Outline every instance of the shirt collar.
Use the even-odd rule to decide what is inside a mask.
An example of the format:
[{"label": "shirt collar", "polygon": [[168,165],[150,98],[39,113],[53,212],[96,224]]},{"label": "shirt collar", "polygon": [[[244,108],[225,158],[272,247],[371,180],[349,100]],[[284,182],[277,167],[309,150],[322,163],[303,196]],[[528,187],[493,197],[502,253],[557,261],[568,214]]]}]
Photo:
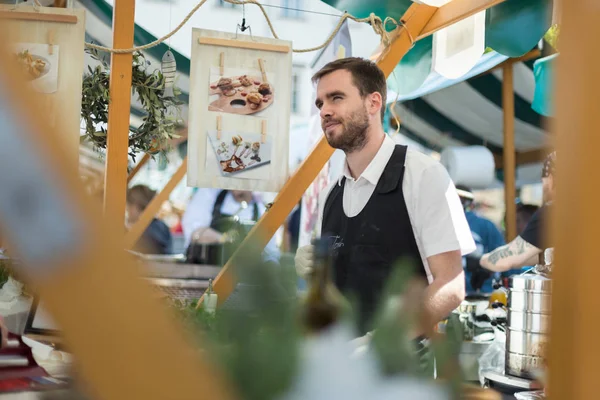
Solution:
[{"label": "shirt collar", "polygon": [[[385,135],[383,142],[375,156],[361,175],[356,181],[363,179],[374,185],[377,184],[388,162],[391,157],[395,147],[395,142],[387,135]],[[342,178],[353,179],[348,167],[347,160],[344,164],[343,174],[338,179],[338,185],[341,185]]]}]

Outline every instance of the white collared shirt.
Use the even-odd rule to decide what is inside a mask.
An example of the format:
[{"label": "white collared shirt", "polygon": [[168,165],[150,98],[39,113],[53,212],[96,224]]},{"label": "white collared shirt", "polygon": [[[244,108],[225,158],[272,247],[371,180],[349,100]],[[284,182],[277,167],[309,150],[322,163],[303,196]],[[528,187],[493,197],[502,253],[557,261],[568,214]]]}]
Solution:
[{"label": "white collared shirt", "polygon": [[[439,162],[424,154],[410,149],[407,151],[402,188],[410,221],[423,264],[430,282],[432,278],[427,259],[428,257],[450,251],[461,250],[462,256],[471,253],[476,247],[459,198],[454,185],[446,170]],[[335,184],[341,185],[342,177],[346,178],[343,196],[343,208],[346,216],[353,217],[359,214],[368,202],[395,148],[395,142],[387,135],[376,155],[358,179],[353,179],[345,162],[344,173],[319,196],[319,217],[316,230],[320,233],[324,204],[329,193]]]}]

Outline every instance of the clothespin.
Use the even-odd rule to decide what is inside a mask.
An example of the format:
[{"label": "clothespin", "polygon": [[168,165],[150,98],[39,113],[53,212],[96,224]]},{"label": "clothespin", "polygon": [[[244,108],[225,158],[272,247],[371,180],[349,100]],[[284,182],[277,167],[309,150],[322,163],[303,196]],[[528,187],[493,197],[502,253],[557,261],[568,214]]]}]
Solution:
[{"label": "clothespin", "polygon": [[261,123],[261,142],[262,144],[266,143],[267,129],[267,120],[262,120]]},{"label": "clothespin", "polygon": [[266,83],[268,82],[267,77],[267,76],[264,65],[264,60],[260,58],[258,59],[260,70],[261,70],[263,82]]},{"label": "clothespin", "polygon": [[224,74],[224,52],[221,52],[220,55],[220,75],[223,76]]},{"label": "clothespin", "polygon": [[55,33],[53,29],[52,29],[50,30],[49,30],[47,35],[48,45],[48,53],[49,55],[53,55],[53,53],[54,37]]},{"label": "clothespin", "polygon": [[222,127],[222,117],[223,116],[219,115],[217,117],[217,140],[219,140],[221,139]]}]

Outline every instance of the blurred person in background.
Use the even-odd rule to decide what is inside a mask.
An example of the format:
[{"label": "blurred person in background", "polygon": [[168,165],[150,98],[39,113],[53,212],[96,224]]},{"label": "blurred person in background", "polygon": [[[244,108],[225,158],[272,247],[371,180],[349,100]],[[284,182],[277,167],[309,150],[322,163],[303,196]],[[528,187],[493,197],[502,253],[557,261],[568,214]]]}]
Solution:
[{"label": "blurred person in background", "polygon": [[[193,195],[184,213],[181,221],[185,242],[184,247],[188,247],[192,240],[199,243],[213,243],[220,242],[224,234],[234,228],[236,218],[249,227],[255,224],[266,211],[265,205],[260,201],[258,195],[250,191],[226,190],[207,188],[199,188]],[[264,250],[262,258],[266,261],[279,262],[280,252],[275,239],[273,237]]]},{"label": "blurred person in background", "polygon": [[493,292],[493,280],[499,278],[500,274],[491,272],[485,269],[480,266],[480,258],[485,254],[505,244],[503,235],[493,222],[477,214],[473,210],[474,196],[470,188],[463,185],[457,185],[456,188],[462,203],[466,218],[476,245],[475,251],[463,257],[463,268],[465,269],[466,289],[467,296],[478,294],[488,294]]},{"label": "blurred person in background", "polygon": [[[172,236],[169,228],[164,222],[154,217],[150,224],[146,229],[143,234],[134,247],[135,251],[152,254],[172,254]],[[127,203],[126,214],[127,227],[130,228],[136,223],[143,212],[157,193],[145,185],[137,185],[128,189],[126,199]]]},{"label": "blurred person in background", "polygon": [[542,172],[543,206],[537,210],[521,233],[510,243],[484,255],[481,259],[481,266],[491,271],[502,272],[530,265],[536,265],[538,262],[543,263],[540,259],[545,249],[554,246],[550,242],[546,233],[546,225],[550,216],[555,193],[555,175],[556,151],[547,156],[544,162]]}]

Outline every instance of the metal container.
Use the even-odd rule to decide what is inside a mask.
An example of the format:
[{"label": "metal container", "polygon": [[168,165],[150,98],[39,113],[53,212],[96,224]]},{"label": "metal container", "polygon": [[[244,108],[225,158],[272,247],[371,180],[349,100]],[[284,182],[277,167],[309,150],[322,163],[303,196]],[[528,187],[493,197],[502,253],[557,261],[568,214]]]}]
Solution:
[{"label": "metal container", "polygon": [[548,335],[537,333],[533,333],[521,331],[515,331],[510,328],[507,328],[506,335],[506,348],[507,352],[514,353],[521,355],[543,357],[547,351],[548,338],[549,339]]},{"label": "metal container", "polygon": [[511,290],[518,291],[526,291],[538,293],[544,293],[551,294],[551,279],[538,275],[526,274],[524,275],[515,275],[510,278],[509,282],[509,286]]},{"label": "metal container", "polygon": [[551,305],[551,280],[547,277],[535,274],[524,274],[511,277],[508,301],[507,326],[506,333],[505,374],[529,379],[533,377],[533,372],[543,367],[549,338]]},{"label": "metal container", "polygon": [[520,311],[513,310],[511,309],[508,314],[508,326],[511,330],[518,331],[522,331],[534,333],[548,334],[550,330],[550,315],[548,314]]},{"label": "metal container", "polygon": [[518,311],[550,314],[551,310],[551,296],[548,294],[539,293],[527,291],[515,291],[511,290],[509,293],[508,304],[509,311]]},{"label": "metal container", "polygon": [[528,379],[535,379],[533,372],[534,371],[542,369],[545,365],[545,361],[543,357],[522,355],[509,352],[507,352],[505,359],[505,369],[507,374],[522,377]]}]

